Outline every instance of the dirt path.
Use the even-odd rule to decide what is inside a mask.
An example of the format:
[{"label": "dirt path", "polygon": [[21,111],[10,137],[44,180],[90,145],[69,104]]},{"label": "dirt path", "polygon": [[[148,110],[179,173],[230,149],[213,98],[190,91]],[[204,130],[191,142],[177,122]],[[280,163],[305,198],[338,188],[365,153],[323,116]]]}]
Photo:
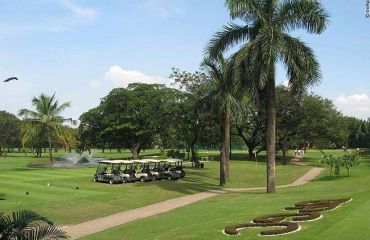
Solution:
[{"label": "dirt path", "polygon": [[[92,234],[117,226],[133,221],[149,217],[158,214],[170,211],[180,207],[184,206],[215,196],[222,194],[247,191],[264,190],[266,187],[252,187],[250,188],[228,188],[217,190],[213,190],[185,196],[168,200],[143,207],[118,213],[97,219],[74,225],[61,227],[65,231],[74,239],[75,239]],[[305,174],[291,184],[276,186],[279,188],[293,187],[305,184],[311,181],[321,173],[325,169],[314,167]],[[296,165],[308,165],[301,162],[300,163],[301,157],[292,160],[292,163]]]}]

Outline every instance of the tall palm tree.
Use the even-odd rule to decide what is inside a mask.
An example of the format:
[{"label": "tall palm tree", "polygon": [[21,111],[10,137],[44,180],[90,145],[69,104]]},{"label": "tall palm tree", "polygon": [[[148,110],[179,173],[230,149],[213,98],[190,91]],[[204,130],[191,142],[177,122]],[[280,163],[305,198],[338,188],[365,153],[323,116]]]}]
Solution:
[{"label": "tall palm tree", "polygon": [[207,58],[203,61],[202,66],[210,75],[209,81],[207,81],[200,87],[202,88],[204,97],[199,100],[198,105],[212,109],[220,115],[221,144],[220,175],[220,186],[224,186],[229,179],[230,139],[230,127],[231,113],[237,112],[238,102],[235,89],[232,82],[231,75],[229,70],[228,63],[221,54],[213,59]]},{"label": "tall palm tree", "polygon": [[63,239],[67,239],[69,238],[65,232],[58,228],[54,226],[52,222],[46,218],[32,211],[22,210],[23,211],[13,212],[11,216],[10,215],[6,215],[2,212],[0,212],[0,240],[22,240],[31,239],[33,240],[50,239],[58,240]]},{"label": "tall palm tree", "polygon": [[321,76],[318,63],[311,48],[298,38],[290,36],[288,32],[302,28],[310,33],[321,34],[325,29],[328,22],[328,14],[318,0],[226,0],[226,4],[230,12],[231,18],[243,21],[243,25],[232,23],[223,27],[221,31],[217,32],[207,47],[207,51],[212,58],[221,53],[241,43],[241,47],[232,56],[232,63],[237,71],[235,77],[241,80],[257,100],[263,98],[267,116],[266,122],[267,126],[266,135],[267,161],[267,192],[275,192],[275,140],[276,134],[275,69],[277,62],[281,62],[286,67],[290,88],[293,92],[300,93],[310,86],[318,82]]},{"label": "tall palm tree", "polygon": [[55,98],[55,94],[49,96],[42,94],[38,97],[34,97],[31,104],[35,107],[36,111],[25,109],[20,110],[19,115],[24,118],[22,125],[22,142],[23,146],[30,143],[34,142],[38,142],[42,139],[46,139],[48,143],[49,153],[50,167],[53,167],[53,159],[52,150],[54,142],[58,142],[64,145],[68,145],[69,142],[71,142],[73,137],[67,129],[62,125],[68,122],[72,124],[76,123],[71,119],[66,119],[59,115],[67,108],[70,107],[70,103],[66,102],[61,104]]}]

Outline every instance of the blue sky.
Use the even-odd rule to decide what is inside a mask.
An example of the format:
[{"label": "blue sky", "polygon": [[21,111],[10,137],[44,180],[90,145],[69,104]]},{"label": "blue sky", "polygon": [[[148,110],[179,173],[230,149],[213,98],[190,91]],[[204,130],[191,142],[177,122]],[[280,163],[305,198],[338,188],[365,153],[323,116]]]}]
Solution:
[{"label": "blue sky", "polygon": [[[205,46],[214,32],[230,21],[227,10],[222,0],[68,0],[0,0],[0,76],[0,80],[14,75],[19,77],[21,81],[1,84],[0,109],[15,113],[21,108],[30,108],[30,98],[41,93],[56,94],[61,100],[72,101],[72,106],[64,115],[77,119],[81,113],[97,105],[102,97],[115,87],[124,86],[133,81],[169,83],[168,76],[173,66],[190,71],[197,70],[202,59]],[[330,15],[330,24],[326,32],[319,36],[298,32],[293,33],[309,44],[314,50],[320,62],[323,75],[322,83],[311,90],[331,99],[345,114],[365,118],[370,115],[370,18],[365,17],[365,0],[324,0],[323,3]],[[283,83],[286,79],[284,72],[279,70],[278,82]]]}]

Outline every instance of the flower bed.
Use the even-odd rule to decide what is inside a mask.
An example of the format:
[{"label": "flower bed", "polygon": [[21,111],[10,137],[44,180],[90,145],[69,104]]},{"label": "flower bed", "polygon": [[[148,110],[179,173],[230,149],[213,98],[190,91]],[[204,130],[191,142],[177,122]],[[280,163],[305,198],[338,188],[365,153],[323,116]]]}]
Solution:
[{"label": "flower bed", "polygon": [[[347,198],[345,199],[333,199],[308,201],[304,201],[296,203],[293,207],[288,207],[284,210],[298,210],[298,212],[292,213],[283,213],[267,215],[256,217],[251,223],[238,224],[226,227],[222,232],[226,235],[232,236],[239,235],[241,230],[248,228],[255,228],[259,227],[262,228],[275,227],[279,229],[272,229],[261,231],[260,234],[262,236],[275,236],[287,234],[299,231],[302,227],[296,222],[305,222],[314,221],[322,218],[321,212],[326,211],[333,210],[337,208],[342,204],[351,201],[352,199]],[[292,218],[289,222],[286,218]]]}]

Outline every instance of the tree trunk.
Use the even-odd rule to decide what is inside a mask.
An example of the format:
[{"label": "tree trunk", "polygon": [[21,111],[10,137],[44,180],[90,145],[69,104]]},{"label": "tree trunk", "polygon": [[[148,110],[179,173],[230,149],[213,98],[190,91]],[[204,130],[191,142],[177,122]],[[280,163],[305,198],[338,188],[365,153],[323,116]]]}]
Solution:
[{"label": "tree trunk", "polygon": [[221,141],[222,141],[221,145],[221,149],[220,170],[220,186],[224,186],[226,183],[229,177],[228,169],[229,167],[229,158],[230,138],[230,124],[227,112],[226,112],[222,114],[222,119],[221,117],[222,122],[221,124],[222,128],[221,137],[222,137]]},{"label": "tree trunk", "polygon": [[48,137],[49,151],[49,155],[50,167],[53,168],[53,155],[52,151],[53,152],[51,140],[50,134],[48,132]]},{"label": "tree trunk", "polygon": [[253,150],[255,150],[251,147],[248,147],[248,150],[249,160],[253,160],[255,158]]},{"label": "tree trunk", "polygon": [[282,145],[282,165],[287,165],[287,150],[284,142]]},{"label": "tree trunk", "polygon": [[194,162],[198,161],[197,160],[197,158],[195,150],[195,145],[198,139],[198,133],[196,132],[195,131],[194,136],[190,144],[191,157],[191,161]]},{"label": "tree trunk", "polygon": [[135,147],[131,147],[130,150],[133,156],[133,159],[139,159],[139,156],[141,149],[139,146],[139,145],[138,143]]},{"label": "tree trunk", "polygon": [[[231,131],[230,133],[229,136],[230,134],[229,141],[229,159],[231,157],[232,153],[232,140]],[[229,170],[228,171],[229,173]]]},{"label": "tree trunk", "polygon": [[276,110],[275,87],[275,76],[273,69],[269,73],[267,85],[267,105],[266,103],[267,113],[266,145],[267,153],[267,193],[271,193],[275,192],[275,148],[276,148],[275,144],[276,140],[275,141],[276,133]]}]

